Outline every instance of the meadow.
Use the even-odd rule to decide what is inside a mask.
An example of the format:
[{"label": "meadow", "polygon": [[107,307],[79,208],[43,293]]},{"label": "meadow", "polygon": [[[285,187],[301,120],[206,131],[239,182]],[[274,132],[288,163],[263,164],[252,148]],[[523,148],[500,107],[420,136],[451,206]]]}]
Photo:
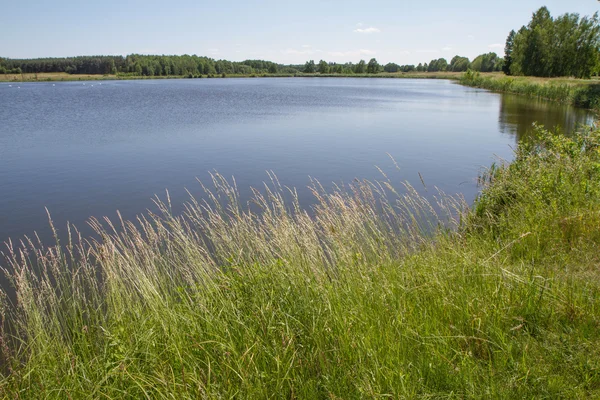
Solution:
[{"label": "meadow", "polygon": [[2,310],[0,395],[4,398],[558,398],[591,398],[600,396],[600,285],[597,248],[600,242],[600,131],[590,127],[569,138],[536,128],[537,140],[520,142],[512,164],[499,161],[481,174],[482,193],[472,206],[440,192],[431,202],[418,193],[433,188],[389,181],[384,174],[380,181],[355,181],[352,185],[327,191],[315,180],[312,190],[318,202],[312,210],[301,208],[292,190],[281,186],[274,174],[270,183],[255,191],[252,207],[240,203],[235,182],[216,174],[201,201],[191,198],[183,215],[173,215],[169,198],[156,199],[160,213],[142,215],[138,221],[91,220],[99,239],[85,239],[71,226],[69,241],[47,248],[32,238],[9,244],[2,263],[15,291],[4,291]]}]

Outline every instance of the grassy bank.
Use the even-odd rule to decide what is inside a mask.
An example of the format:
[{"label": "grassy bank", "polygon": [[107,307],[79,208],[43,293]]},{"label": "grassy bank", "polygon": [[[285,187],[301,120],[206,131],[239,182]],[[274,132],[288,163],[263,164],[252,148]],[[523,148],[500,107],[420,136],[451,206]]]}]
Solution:
[{"label": "grassy bank", "polygon": [[194,76],[184,75],[160,76],[139,76],[128,74],[106,75],[77,74],[57,73],[44,73],[4,74],[0,74],[0,82],[40,82],[63,81],[100,80],[128,80],[151,79],[173,79],[196,78],[243,78],[266,77],[343,77],[366,78],[396,78],[429,79],[448,79],[459,80],[463,73],[453,72],[416,72],[406,73],[400,72],[398,73],[360,74],[305,74],[301,73],[293,74],[258,74],[242,75],[236,74],[223,76],[218,74],[212,75],[198,75]]},{"label": "grassy bank", "polygon": [[117,79],[116,75],[79,74],[78,75],[63,73],[25,73],[21,74],[0,74],[0,82],[38,82],[61,81],[95,80],[106,80]]},{"label": "grassy bank", "polygon": [[185,216],[171,216],[169,200],[160,203],[161,215],[147,215],[136,223],[93,221],[103,242],[85,243],[72,228],[72,240],[59,247],[43,248],[34,240],[9,247],[4,264],[17,291],[17,305],[3,304],[2,317],[0,394],[5,398],[403,398],[586,398],[600,396],[600,273],[598,269],[600,236],[600,131],[587,131],[569,139],[541,131],[538,145],[521,144],[512,165],[496,165],[480,178],[485,190],[472,208],[445,196],[438,196],[439,204],[430,204],[407,185],[396,191],[390,182],[357,182],[351,187],[326,194],[316,182],[313,191],[319,202],[311,216],[294,201],[286,204],[277,179],[254,197],[259,214],[246,211],[238,202],[235,187],[217,175],[206,202],[189,202]]},{"label": "grassy bank", "polygon": [[516,77],[501,75],[487,75],[469,71],[460,77],[460,83],[467,86],[476,87],[499,92],[504,92],[541,98],[590,109],[600,110],[600,83],[597,79],[591,80],[587,80],[568,78],[547,78],[525,77]]}]

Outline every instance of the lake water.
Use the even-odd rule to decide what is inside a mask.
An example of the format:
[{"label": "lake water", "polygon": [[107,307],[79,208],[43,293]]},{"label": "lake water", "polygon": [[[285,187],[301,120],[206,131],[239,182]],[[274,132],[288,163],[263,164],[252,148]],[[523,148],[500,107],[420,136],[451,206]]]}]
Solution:
[{"label": "lake water", "polygon": [[[268,178],[265,171],[274,170],[282,184],[299,188],[300,201],[310,205],[309,177],[314,177],[325,183],[380,178],[379,167],[395,182],[408,181],[420,186],[419,172],[429,187],[436,186],[448,193],[462,193],[469,202],[477,195],[476,178],[480,170],[499,157],[510,160],[517,140],[528,134],[533,121],[570,130],[577,123],[591,122],[592,115],[586,111],[527,98],[495,94],[442,80],[361,79],[347,78],[259,78],[255,79],[218,79],[29,83],[0,83],[0,242],[38,231],[43,238],[50,237],[44,206],[49,209],[57,226],[63,230],[67,220],[82,228],[90,216],[114,216],[117,209],[128,219],[154,206],[150,198],[168,188],[174,205],[181,204],[188,199],[185,187],[195,194],[202,193],[196,178],[208,181],[208,171],[215,170],[226,176],[234,175],[243,197]],[[387,152],[394,157],[400,168],[396,169]]]}]

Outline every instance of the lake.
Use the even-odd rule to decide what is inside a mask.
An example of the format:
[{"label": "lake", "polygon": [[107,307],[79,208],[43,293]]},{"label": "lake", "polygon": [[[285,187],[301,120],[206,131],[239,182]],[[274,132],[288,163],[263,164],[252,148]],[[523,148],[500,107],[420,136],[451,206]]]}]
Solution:
[{"label": "lake", "polygon": [[[311,205],[311,195],[306,188],[312,176],[325,184],[351,182],[354,178],[381,179],[377,165],[397,184],[405,180],[421,186],[420,173],[429,188],[436,186],[448,193],[461,193],[471,202],[479,191],[475,181],[481,169],[499,158],[510,160],[516,142],[529,134],[533,121],[571,131],[575,125],[592,121],[592,114],[580,109],[522,97],[490,93],[443,80],[332,78],[258,78],[254,79],[209,79],[20,83],[0,83],[0,242],[37,231],[44,238],[51,236],[44,207],[48,208],[56,225],[63,231],[68,220],[83,229],[89,216],[115,216],[118,209],[127,219],[154,207],[151,198],[168,188],[173,205],[180,205],[188,199],[185,187],[198,196],[202,191],[195,178],[209,182],[209,171],[215,170],[226,176],[235,176],[242,198],[247,199],[250,186],[259,187],[268,177],[266,171],[274,171],[283,185],[297,187],[302,204]],[[388,154],[396,160],[399,170],[394,165]]]}]

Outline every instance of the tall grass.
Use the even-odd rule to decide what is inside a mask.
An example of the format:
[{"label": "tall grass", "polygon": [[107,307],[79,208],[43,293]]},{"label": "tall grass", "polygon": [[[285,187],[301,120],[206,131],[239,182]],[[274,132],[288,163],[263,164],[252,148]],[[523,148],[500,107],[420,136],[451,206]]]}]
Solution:
[{"label": "tall grass", "polygon": [[100,240],[85,240],[71,227],[69,241],[49,248],[29,239],[7,245],[5,266],[16,291],[16,302],[3,301],[0,393],[7,398],[370,398],[388,397],[463,398],[583,397],[600,395],[600,359],[595,351],[600,344],[600,285],[597,268],[600,172],[599,133],[591,130],[569,140],[542,131],[539,146],[519,147],[514,164],[495,166],[483,177],[484,192],[471,210],[461,200],[440,194],[432,204],[406,183],[397,191],[390,181],[359,182],[327,192],[316,181],[312,189],[318,203],[311,212],[301,208],[293,191],[281,186],[274,176],[264,189],[255,191],[252,207],[240,204],[235,183],[217,174],[202,201],[191,199],[183,215],[172,215],[169,199],[156,200],[160,212],[131,221],[91,220]]},{"label": "tall grass", "polygon": [[501,92],[512,93],[551,100],[573,105],[589,109],[600,110],[600,84],[580,81],[566,80],[551,80],[544,82],[528,77],[492,76],[485,76],[477,72],[467,71],[460,79],[460,84]]}]

